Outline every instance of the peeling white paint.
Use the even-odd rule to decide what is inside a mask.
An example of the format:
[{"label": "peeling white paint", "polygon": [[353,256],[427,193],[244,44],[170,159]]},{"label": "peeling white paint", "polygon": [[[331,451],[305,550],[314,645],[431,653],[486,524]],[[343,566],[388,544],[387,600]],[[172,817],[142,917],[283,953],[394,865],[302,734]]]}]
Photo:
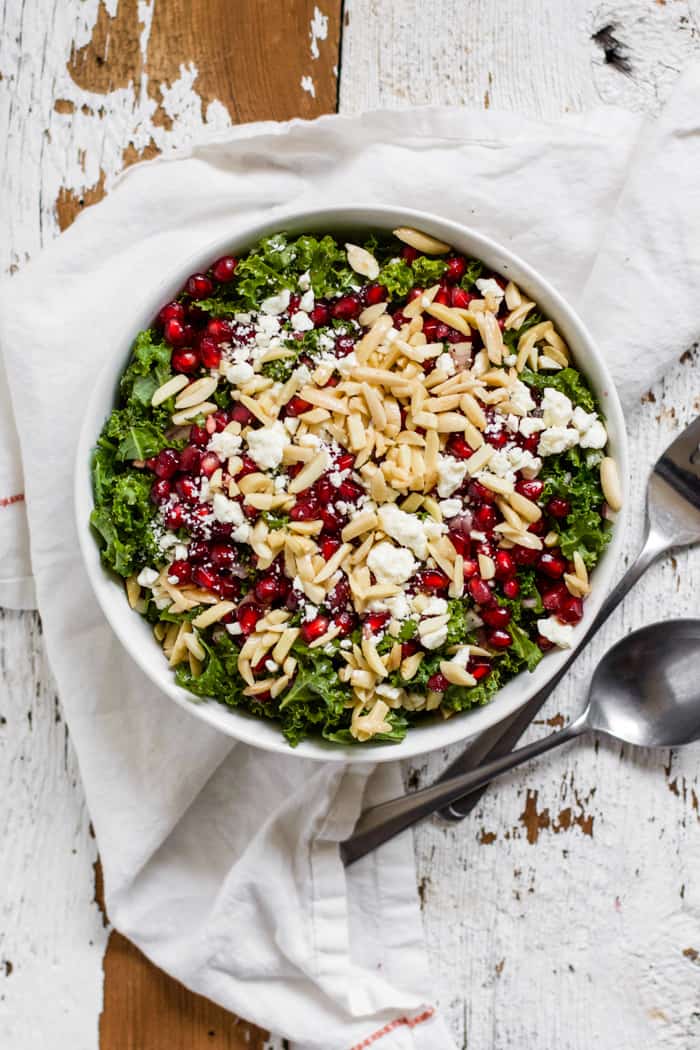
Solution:
[{"label": "peeling white paint", "polygon": [[316,6],[311,20],[309,33],[310,37],[310,50],[311,58],[315,60],[319,58],[320,53],[318,45],[318,41],[326,40],[328,36],[328,16],[322,13]]},{"label": "peeling white paint", "polygon": [[301,77],[300,85],[303,90],[308,93],[314,98],[316,94],[314,81],[312,77],[308,75]]}]

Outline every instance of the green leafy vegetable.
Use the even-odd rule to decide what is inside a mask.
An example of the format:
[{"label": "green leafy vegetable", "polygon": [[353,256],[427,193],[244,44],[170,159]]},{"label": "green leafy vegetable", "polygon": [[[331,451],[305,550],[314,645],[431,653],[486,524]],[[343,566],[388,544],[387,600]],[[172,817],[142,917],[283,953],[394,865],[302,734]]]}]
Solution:
[{"label": "green leafy vegetable", "polygon": [[521,374],[521,379],[530,386],[540,389],[550,387],[555,389],[569,397],[573,404],[581,407],[588,412],[596,411],[598,407],[594,396],[587,382],[579,371],[569,367],[556,372],[535,373],[525,368]]},{"label": "green leafy vegetable", "polygon": [[609,541],[611,532],[610,524],[602,517],[601,511],[604,501],[598,466],[590,465],[579,448],[575,447],[562,455],[546,459],[540,477],[545,483],[545,498],[559,497],[569,502],[571,510],[559,535],[559,541],[562,552],[566,558],[571,559],[575,551],[579,550],[588,569],[593,568]]}]

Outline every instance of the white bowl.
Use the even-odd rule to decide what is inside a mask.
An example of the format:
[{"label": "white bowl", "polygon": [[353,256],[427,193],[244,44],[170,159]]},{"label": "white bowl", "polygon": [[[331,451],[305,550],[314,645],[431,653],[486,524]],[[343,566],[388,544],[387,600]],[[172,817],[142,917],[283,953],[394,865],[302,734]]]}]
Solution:
[{"label": "white bowl", "polygon": [[[323,210],[277,214],[274,219],[232,236],[225,233],[173,267],[167,280],[155,281],[147,299],[135,304],[117,339],[104,350],[107,361],[88,405],[79,442],[76,467],[75,500],[79,540],[88,575],[101,608],[125,649],[159,689],[195,716],[232,737],[264,749],[317,760],[370,763],[408,758],[461,741],[490,727],[518,710],[557,673],[571,651],[552,652],[543,659],[533,674],[525,672],[503,687],[489,705],[410,729],[402,743],[377,746],[342,746],[315,739],[305,741],[292,750],[276,724],[214,701],[199,700],[177,685],[148,624],[128,607],[122,584],[101,566],[97,542],[88,524],[93,502],[90,468],[91,454],[102,427],[115,403],[119,378],[125,368],[136,332],[149,326],[159,307],[177,293],[190,273],[205,269],[214,259],[228,251],[239,254],[273,231],[353,233],[373,229],[391,230],[400,225],[415,227],[451,244],[458,251],[480,259],[503,276],[514,280],[554,323],[573,352],[575,363],[588,378],[606,415],[610,452],[617,462],[627,505],[628,473],[626,433],[620,404],[610,373],[581,320],[554,288],[529,265],[489,238],[463,226],[426,213],[376,205],[357,205]],[[584,620],[574,631],[577,646],[601,605],[619,563],[626,511],[620,513],[609,545],[594,573],[592,593],[586,602]]]}]

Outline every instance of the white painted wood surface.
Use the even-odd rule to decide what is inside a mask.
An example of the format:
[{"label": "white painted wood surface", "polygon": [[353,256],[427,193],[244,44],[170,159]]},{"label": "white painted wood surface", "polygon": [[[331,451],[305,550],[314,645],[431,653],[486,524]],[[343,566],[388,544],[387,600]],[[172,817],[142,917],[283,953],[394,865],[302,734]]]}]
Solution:
[{"label": "white painted wood surface", "polygon": [[[450,1021],[459,1047],[550,1050],[687,1050],[700,1044],[700,823],[697,750],[673,756],[648,757],[631,749],[581,744],[505,779],[461,827],[426,823],[415,836],[427,938],[439,1001]],[[347,0],[340,87],[341,110],[438,102],[517,109],[529,115],[551,117],[604,100],[653,111],[662,103],[684,63],[700,55],[700,0],[527,0]],[[93,897],[94,848],[77,769],[45,660],[36,616],[0,612],[0,838],[0,1044],[4,1050],[96,1050],[105,931]],[[194,68],[182,67],[180,79],[163,93],[171,128],[153,122],[153,108],[141,84],[92,98],[72,81],[66,68],[72,45],[87,42],[97,16],[98,0],[0,1],[0,131],[5,153],[0,175],[0,261],[4,270],[21,263],[58,232],[53,206],[61,186],[81,194],[105,172],[108,186],[120,169],[126,144],[181,145],[202,127]],[[601,652],[628,630],[655,619],[699,611],[700,554],[693,550],[652,569],[548,705],[547,716],[570,715],[580,702],[584,683]],[[683,424],[700,410],[698,355],[687,355],[630,419],[634,500],[640,506],[647,467]],[[625,74],[608,62],[591,36],[610,23],[631,68]],[[418,780],[428,782],[449,757],[437,754],[417,767]],[[147,49],[152,2],[139,3],[142,49]],[[204,119],[221,127],[230,122],[222,106],[210,105]],[[55,112],[57,98],[90,109],[78,115]],[[638,544],[641,525],[629,538],[629,553]]]}]

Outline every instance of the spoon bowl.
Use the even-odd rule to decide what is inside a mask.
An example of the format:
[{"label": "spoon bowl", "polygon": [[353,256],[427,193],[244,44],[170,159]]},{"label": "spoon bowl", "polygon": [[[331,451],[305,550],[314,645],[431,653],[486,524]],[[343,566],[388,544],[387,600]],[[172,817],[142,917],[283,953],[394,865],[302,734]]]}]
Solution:
[{"label": "spoon bowl", "polygon": [[700,739],[700,621],[688,619],[656,623],[641,629],[618,642],[606,655],[596,669],[591,683],[588,706],[583,716],[586,729],[602,733],[628,743],[644,747],[679,747]]}]

